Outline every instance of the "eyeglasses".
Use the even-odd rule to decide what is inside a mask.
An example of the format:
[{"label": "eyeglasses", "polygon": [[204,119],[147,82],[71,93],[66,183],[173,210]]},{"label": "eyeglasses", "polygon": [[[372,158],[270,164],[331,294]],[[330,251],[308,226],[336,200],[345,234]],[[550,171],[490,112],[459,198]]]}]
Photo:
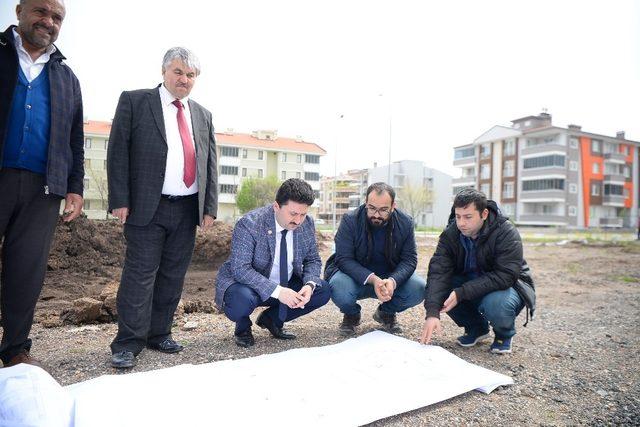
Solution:
[{"label": "eyeglasses", "polygon": [[367,205],[366,208],[368,213],[371,215],[379,214],[382,217],[387,217],[391,212],[390,208],[388,207],[377,208],[371,205]]}]

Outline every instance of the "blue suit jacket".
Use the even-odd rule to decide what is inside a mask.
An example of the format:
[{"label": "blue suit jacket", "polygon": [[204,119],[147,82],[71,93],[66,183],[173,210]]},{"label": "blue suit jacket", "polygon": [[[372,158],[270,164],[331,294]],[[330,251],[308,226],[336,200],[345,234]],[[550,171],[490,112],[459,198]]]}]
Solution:
[{"label": "blue suit jacket", "polygon": [[[268,299],[278,285],[268,279],[273,265],[276,242],[276,231],[274,210],[272,204],[254,210],[243,216],[237,223],[233,232],[230,257],[220,268],[217,276],[215,302],[218,307],[222,308],[224,294],[227,288],[234,283],[242,283],[251,287],[260,297],[264,301]],[[312,281],[319,285],[323,282],[320,277],[322,263],[318,252],[313,219],[307,216],[302,224],[293,231],[293,274],[299,277],[303,283]]]}]

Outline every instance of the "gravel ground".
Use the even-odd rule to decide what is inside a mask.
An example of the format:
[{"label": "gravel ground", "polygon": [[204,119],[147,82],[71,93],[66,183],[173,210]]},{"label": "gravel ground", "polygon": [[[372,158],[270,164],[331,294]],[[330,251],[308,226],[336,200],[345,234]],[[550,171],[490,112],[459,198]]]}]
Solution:
[{"label": "gravel ground", "polygon": [[[470,349],[464,349],[453,343],[460,330],[450,319],[443,317],[444,331],[434,342],[465,360],[513,377],[516,384],[498,389],[489,395],[473,392],[428,407],[375,422],[375,426],[471,425],[640,425],[639,323],[640,315],[640,244],[622,245],[525,245],[525,255],[532,268],[538,289],[538,310],[536,319],[523,329],[524,312],[517,321],[518,333],[514,340],[514,352],[510,355],[493,355],[488,352],[489,341]],[[336,331],[341,315],[333,303],[288,325],[289,330],[297,334],[297,341],[272,340],[266,331],[255,327],[256,345],[248,350],[237,348],[232,340],[233,324],[221,315],[193,313],[175,320],[174,338],[186,345],[186,350],[175,356],[144,350],[134,371],[143,371],[187,363],[197,364],[232,358],[242,358],[300,347],[320,346],[341,342]],[[116,331],[116,324],[61,327],[48,329],[36,324],[33,329],[33,355],[45,363],[54,377],[64,385],[116,372],[109,366],[109,344]],[[424,312],[422,307],[415,307],[399,316],[406,339],[417,339],[421,328]],[[359,334],[373,330],[377,324],[371,318],[377,304],[370,300],[363,302],[363,321]],[[420,241],[419,271],[424,273],[436,239],[426,238]],[[198,327],[190,332],[179,329],[186,320],[198,322]]]}]

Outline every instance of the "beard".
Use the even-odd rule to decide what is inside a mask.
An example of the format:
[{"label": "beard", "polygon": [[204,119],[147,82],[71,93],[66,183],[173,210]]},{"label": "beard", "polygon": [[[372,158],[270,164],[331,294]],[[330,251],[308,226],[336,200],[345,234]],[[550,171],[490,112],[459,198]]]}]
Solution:
[{"label": "beard", "polygon": [[[30,28],[20,28],[21,36],[31,45],[41,49],[47,48],[49,46],[56,40],[57,36],[52,29],[50,30],[40,25],[35,24]],[[47,32],[48,36],[42,34],[38,31],[39,27]]]},{"label": "beard", "polygon": [[382,228],[387,225],[388,221],[381,218],[372,218],[368,217],[368,221],[370,226],[376,229]]}]

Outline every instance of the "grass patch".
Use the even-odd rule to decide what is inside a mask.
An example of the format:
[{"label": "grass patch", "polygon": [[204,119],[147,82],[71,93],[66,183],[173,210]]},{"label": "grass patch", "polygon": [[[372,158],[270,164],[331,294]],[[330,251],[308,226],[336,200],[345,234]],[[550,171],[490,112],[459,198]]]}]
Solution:
[{"label": "grass patch", "polygon": [[616,277],[616,280],[619,281],[627,283],[640,283],[640,278],[631,276],[620,276]]}]

